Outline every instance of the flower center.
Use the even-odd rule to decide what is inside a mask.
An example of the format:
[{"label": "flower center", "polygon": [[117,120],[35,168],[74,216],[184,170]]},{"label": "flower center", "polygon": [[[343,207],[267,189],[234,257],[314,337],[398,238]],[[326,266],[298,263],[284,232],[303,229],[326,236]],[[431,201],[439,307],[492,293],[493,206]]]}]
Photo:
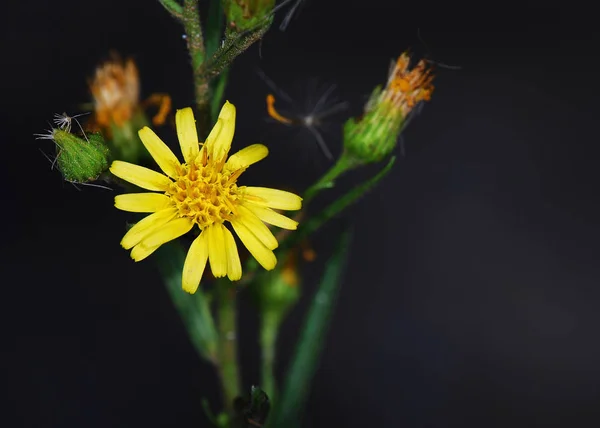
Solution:
[{"label": "flower center", "polygon": [[202,229],[215,223],[222,223],[232,217],[236,210],[235,205],[238,198],[236,181],[242,171],[228,172],[222,170],[223,162],[216,163],[211,160],[204,159],[199,165],[195,162],[183,164],[178,168],[179,175],[170,186],[166,193],[173,201],[179,212],[180,217],[187,217],[193,220]]}]

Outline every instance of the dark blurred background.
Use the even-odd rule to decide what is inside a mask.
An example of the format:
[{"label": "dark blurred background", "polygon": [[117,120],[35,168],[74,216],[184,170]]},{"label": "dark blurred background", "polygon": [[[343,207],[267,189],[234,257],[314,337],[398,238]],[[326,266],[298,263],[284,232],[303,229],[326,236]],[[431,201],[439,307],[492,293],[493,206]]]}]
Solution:
[{"label": "dark blurred background", "polygon": [[[248,183],[301,190],[326,170],[328,163],[309,134],[266,121],[264,98],[270,90],[254,71],[258,67],[293,97],[299,112],[333,82],[338,97],[352,106],[345,114],[332,118],[323,135],[335,155],[341,150],[339,126],[347,116],[359,114],[373,86],[385,82],[390,61],[406,49],[453,67],[438,66],[434,96],[404,133],[405,154],[389,177],[345,216],[356,224],[355,243],[343,288],[305,416],[306,427],[390,426],[416,427],[597,426],[600,422],[600,347],[596,336],[600,324],[598,162],[598,33],[586,12],[521,3],[518,9],[489,4],[466,8],[425,5],[421,8],[380,0],[344,2],[308,0],[284,33],[273,26],[259,49],[256,45],[236,61],[226,97],[238,107],[238,129],[233,148],[260,141],[268,145],[272,155],[248,173]],[[137,59],[144,98],[154,92],[171,93],[176,108],[192,105],[192,82],[181,29],[155,1],[100,1],[12,2],[3,6],[0,138],[2,186],[2,354],[3,382],[2,426],[76,427],[137,426],[207,426],[199,403],[203,395],[219,408],[216,378],[211,368],[196,356],[151,259],[135,265],[119,244],[127,215],[112,208],[114,192],[65,184],[40,151],[52,152],[51,142],[35,140],[32,134],[44,131],[55,112],[79,113],[78,105],[90,100],[86,80],[113,49]],[[285,368],[304,313],[339,228],[334,223],[313,240],[317,261],[305,267],[304,299],[288,318],[281,335],[280,372]],[[241,295],[242,360],[246,387],[259,382],[255,315]],[[344,178],[323,202],[377,171],[369,168]]]}]

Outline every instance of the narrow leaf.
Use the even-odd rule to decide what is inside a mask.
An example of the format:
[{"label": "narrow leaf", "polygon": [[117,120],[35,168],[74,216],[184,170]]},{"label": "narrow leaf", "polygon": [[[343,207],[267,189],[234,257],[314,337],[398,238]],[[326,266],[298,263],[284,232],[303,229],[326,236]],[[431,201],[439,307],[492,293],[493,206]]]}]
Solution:
[{"label": "narrow leaf", "polygon": [[218,48],[223,30],[224,14],[221,0],[211,0],[209,6],[205,36],[206,52],[207,58],[211,58]]},{"label": "narrow leaf", "polygon": [[228,81],[229,68],[225,68],[219,75],[218,77],[211,81],[211,86],[213,91],[213,95],[211,101],[211,117],[214,122],[218,116],[219,110],[221,109],[224,92]]},{"label": "narrow leaf", "polygon": [[341,279],[351,241],[351,231],[345,231],[342,236],[334,253],[329,261],[316,294],[306,316],[293,358],[287,372],[282,391],[273,411],[273,415],[268,422],[268,427],[293,427],[299,424],[305,403],[309,394],[311,382],[317,367],[329,323],[341,284]]}]

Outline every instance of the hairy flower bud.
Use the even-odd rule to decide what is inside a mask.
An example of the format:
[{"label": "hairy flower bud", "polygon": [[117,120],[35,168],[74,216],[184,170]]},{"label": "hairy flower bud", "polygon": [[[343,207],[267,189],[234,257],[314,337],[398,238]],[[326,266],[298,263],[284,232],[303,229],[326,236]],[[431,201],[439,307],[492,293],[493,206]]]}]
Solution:
[{"label": "hairy flower bud", "polygon": [[82,138],[69,132],[69,129],[53,129],[48,136],[54,141],[57,147],[57,157],[56,161],[61,172],[65,180],[76,183],[84,183],[93,181],[97,179],[99,175],[108,169],[108,165],[109,150],[100,134],[90,134]]}]

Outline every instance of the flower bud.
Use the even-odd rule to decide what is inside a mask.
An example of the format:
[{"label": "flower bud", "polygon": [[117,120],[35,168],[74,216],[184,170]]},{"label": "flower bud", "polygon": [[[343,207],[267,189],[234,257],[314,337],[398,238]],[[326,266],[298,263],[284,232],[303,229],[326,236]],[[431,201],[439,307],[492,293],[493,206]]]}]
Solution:
[{"label": "flower bud", "polygon": [[224,8],[228,24],[230,31],[240,32],[257,28],[265,24],[262,20],[268,20],[273,11],[275,4],[275,0],[228,0],[224,2]]},{"label": "flower bud", "polygon": [[261,276],[261,280],[257,281],[252,287],[255,300],[261,313],[269,313],[277,319],[282,320],[289,310],[296,303],[300,296],[300,279],[298,269],[298,253],[297,249],[293,249],[286,254],[282,256],[284,261],[281,267],[277,267],[276,269]]},{"label": "flower bud", "polygon": [[65,180],[76,183],[83,183],[96,180],[100,174],[107,170],[109,165],[109,150],[100,134],[90,134],[82,138],[71,133],[66,129],[52,129],[50,136],[57,146],[57,157],[56,161],[61,172]]},{"label": "flower bud", "polygon": [[344,145],[347,152],[359,162],[364,163],[379,162],[389,155],[395,147],[400,134],[407,122],[407,118],[416,105],[423,101],[429,101],[434,88],[432,84],[433,76],[422,59],[413,69],[409,70],[410,57],[404,52],[398,59],[388,79],[386,86],[382,91],[380,86],[376,87],[369,99],[365,107],[364,113],[361,117],[349,119],[344,126]]}]

